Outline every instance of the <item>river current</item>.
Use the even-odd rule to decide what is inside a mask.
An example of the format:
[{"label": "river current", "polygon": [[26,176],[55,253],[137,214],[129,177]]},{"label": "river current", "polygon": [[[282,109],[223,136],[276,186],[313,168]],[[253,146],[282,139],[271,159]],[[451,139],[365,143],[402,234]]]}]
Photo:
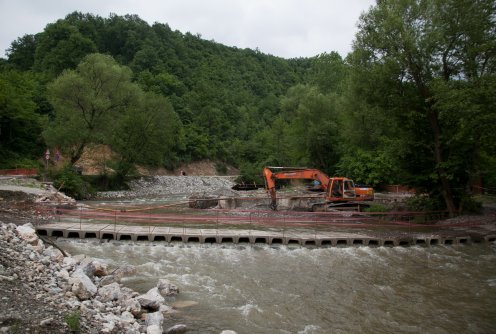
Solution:
[{"label": "river current", "polygon": [[138,242],[102,242],[90,239],[76,240],[60,240],[61,247],[73,254],[84,254],[97,258],[113,267],[128,264],[137,266],[139,274],[124,281],[125,285],[143,293],[153,287],[160,278],[167,278],[178,286],[181,292],[174,302],[181,307],[172,324],[180,322],[188,325],[191,333],[218,333],[228,328],[239,333],[303,333],[307,334],[328,333],[496,333],[496,244],[419,247],[393,247],[302,248],[259,246],[180,244],[169,246],[162,243]]}]

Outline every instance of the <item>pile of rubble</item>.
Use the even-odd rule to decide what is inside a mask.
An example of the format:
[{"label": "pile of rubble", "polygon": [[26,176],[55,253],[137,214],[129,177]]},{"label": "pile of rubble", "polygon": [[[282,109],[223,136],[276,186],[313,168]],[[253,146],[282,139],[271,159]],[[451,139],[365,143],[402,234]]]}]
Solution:
[{"label": "pile of rubble", "polygon": [[181,324],[172,326],[164,330],[162,327],[174,310],[165,304],[165,298],[172,298],[180,292],[177,287],[165,279],[160,279],[156,287],[142,295],[122,285],[120,281],[124,276],[136,274],[135,268],[130,266],[118,268],[110,273],[106,265],[83,255],[71,257],[65,256],[58,248],[48,245],[39,238],[30,224],[18,226],[0,222],[0,299],[2,303],[2,313],[0,317],[1,333],[17,332],[56,333],[65,333],[69,331],[79,331],[85,333],[181,333],[187,332],[187,327]]},{"label": "pile of rubble", "polygon": [[0,221],[11,222],[20,225],[27,223],[31,223],[35,226],[46,222],[51,218],[52,214],[51,208],[55,206],[60,207],[72,208],[76,205],[76,201],[72,198],[58,191],[49,184],[45,184],[33,179],[5,179],[0,179]]},{"label": "pile of rubble", "polygon": [[35,203],[54,203],[60,205],[76,205],[76,200],[60,192],[56,191],[50,191],[40,195],[35,199]]},{"label": "pile of rubble", "polygon": [[28,200],[35,203],[46,203],[66,205],[75,205],[76,201],[72,198],[66,195],[54,188],[51,182],[41,182],[35,179],[27,178],[4,178],[0,180],[0,201],[7,200],[24,201]]},{"label": "pile of rubble", "polygon": [[236,196],[237,193],[231,189],[235,184],[234,177],[206,176],[154,176],[152,177],[144,177],[133,181],[129,184],[130,190],[126,191],[116,191],[102,192],[97,194],[97,198],[138,198],[163,197],[168,195],[211,194],[227,196]]}]

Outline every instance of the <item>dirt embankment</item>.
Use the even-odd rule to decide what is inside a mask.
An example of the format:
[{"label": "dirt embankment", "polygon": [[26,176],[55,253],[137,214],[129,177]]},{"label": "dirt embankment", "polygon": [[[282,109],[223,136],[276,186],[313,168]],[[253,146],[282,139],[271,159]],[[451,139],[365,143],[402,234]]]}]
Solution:
[{"label": "dirt embankment", "polygon": [[0,179],[0,221],[21,225],[29,222],[35,226],[45,222],[50,218],[50,212],[44,204],[73,205],[77,204],[75,200],[58,191],[50,185],[31,178],[23,178],[5,177]]},{"label": "dirt embankment", "polygon": [[[178,176],[184,174],[191,176],[220,176],[222,175],[231,176],[239,174],[239,170],[229,165],[223,165],[210,160],[203,160],[181,165],[173,170],[169,170],[162,167],[148,167],[137,165],[135,167],[139,174],[143,176]],[[112,162],[119,159],[119,156],[111,150],[109,146],[103,145],[92,145],[85,148],[81,157],[74,165],[81,170],[83,175],[99,175],[105,173],[112,173],[115,171],[111,168]],[[62,157],[57,161],[51,161],[56,169],[63,166],[67,159]]]}]

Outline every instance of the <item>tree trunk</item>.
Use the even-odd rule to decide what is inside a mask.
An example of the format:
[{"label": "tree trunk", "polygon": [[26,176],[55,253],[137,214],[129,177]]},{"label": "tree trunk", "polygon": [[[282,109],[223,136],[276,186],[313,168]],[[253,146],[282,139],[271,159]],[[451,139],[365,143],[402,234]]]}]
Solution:
[{"label": "tree trunk", "polygon": [[71,157],[71,165],[74,165],[80,158],[83,152],[86,145],[85,143],[81,143],[78,147],[74,153]]},{"label": "tree trunk", "polygon": [[442,155],[441,138],[441,130],[439,124],[438,116],[436,112],[431,109],[428,113],[428,117],[430,122],[433,134],[434,144],[434,152],[436,165],[435,169],[438,175],[441,185],[441,192],[446,204],[446,207],[449,213],[450,217],[455,216],[456,208],[450,183],[445,169],[443,166],[444,161]]},{"label": "tree trunk", "polygon": [[[435,170],[439,178],[441,189],[441,193],[445,201],[446,207],[449,213],[450,217],[453,217],[457,210],[454,201],[452,189],[444,166],[444,161],[442,153],[441,132],[441,128],[439,122],[438,113],[433,108],[431,102],[427,102],[426,109],[427,107],[427,117],[428,117],[433,135],[434,150]],[[415,71],[417,68],[412,65],[410,67],[414,69],[414,78],[415,81],[420,94],[424,99],[425,101],[429,101],[433,97],[423,82],[422,78],[419,72]]]}]

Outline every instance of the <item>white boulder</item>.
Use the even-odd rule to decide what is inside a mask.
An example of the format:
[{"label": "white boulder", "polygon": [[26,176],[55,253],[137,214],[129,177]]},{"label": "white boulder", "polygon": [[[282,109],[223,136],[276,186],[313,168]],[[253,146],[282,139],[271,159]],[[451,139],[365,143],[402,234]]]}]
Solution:
[{"label": "white boulder", "polygon": [[160,306],[160,305],[165,303],[165,300],[158,290],[159,289],[155,287],[147,292],[146,294],[138,296],[137,299],[142,307],[146,309],[153,310],[159,310]]},{"label": "white boulder", "polygon": [[146,314],[146,317],[145,324],[148,328],[148,326],[157,325],[162,329],[162,323],[164,319],[164,318],[161,312],[152,312],[154,313],[150,313]]},{"label": "white boulder", "polygon": [[25,224],[16,227],[16,230],[21,239],[25,240],[25,241],[34,246],[38,244],[39,237],[38,237],[34,228],[32,224]]},{"label": "white boulder", "polygon": [[157,284],[157,288],[160,294],[165,297],[178,295],[179,291],[178,287],[166,279],[159,279],[158,283]]},{"label": "white boulder", "polygon": [[94,296],[97,292],[97,288],[88,276],[81,270],[77,269],[72,275],[72,293],[77,296],[81,300],[85,300],[89,299]]},{"label": "white boulder", "polygon": [[141,305],[138,300],[134,298],[131,298],[121,302],[121,306],[122,306],[127,310],[134,316],[137,317],[141,315],[142,314],[142,310]]},{"label": "white boulder", "polygon": [[162,328],[156,325],[151,325],[153,326],[148,326],[146,329],[146,334],[162,334]]},{"label": "white boulder", "polygon": [[182,334],[186,333],[188,329],[186,325],[182,324],[178,324],[169,328],[164,331],[165,334]]},{"label": "white boulder", "polygon": [[123,294],[120,287],[118,283],[114,282],[114,283],[103,286],[98,289],[98,295],[100,296],[100,300],[103,302],[116,301],[120,300],[123,298]]},{"label": "white boulder", "polygon": [[42,254],[45,256],[48,256],[52,262],[62,263],[64,259],[64,256],[60,250],[55,248],[51,246],[49,246],[44,250]]}]

